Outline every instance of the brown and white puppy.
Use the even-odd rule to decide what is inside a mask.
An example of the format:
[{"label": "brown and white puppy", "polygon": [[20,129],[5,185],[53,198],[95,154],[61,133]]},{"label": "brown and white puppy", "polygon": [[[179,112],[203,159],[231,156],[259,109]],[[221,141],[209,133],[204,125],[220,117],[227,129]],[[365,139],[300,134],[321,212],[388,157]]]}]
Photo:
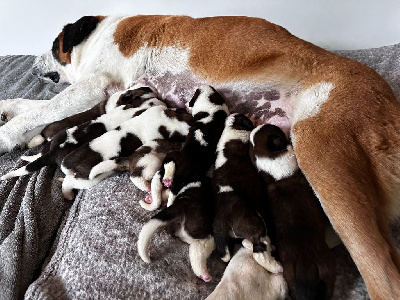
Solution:
[{"label": "brown and white puppy", "polygon": [[70,117],[55,123],[57,124],[47,126],[49,132],[58,128],[60,129],[74,122],[79,122],[79,118],[87,119],[90,116],[95,116],[98,112],[100,116],[91,121],[62,130],[56,134],[50,142],[45,145],[39,154],[31,156],[23,156],[21,159],[31,161],[27,165],[3,175],[0,179],[3,180],[32,173],[40,169],[45,166],[55,163],[60,165],[65,157],[71,152],[78,148],[83,144],[118,126],[124,121],[140,114],[148,108],[158,105],[165,106],[165,103],[157,99],[152,91],[149,87],[144,87],[136,88],[136,87],[123,92],[118,92],[111,96],[110,99],[103,101],[97,105],[89,112]]},{"label": "brown and white puppy", "polygon": [[157,105],[149,108],[141,114],[122,123],[116,128],[105,133],[89,142],[84,144],[77,149],[67,155],[63,160],[61,165],[61,169],[66,176],[63,181],[62,189],[65,199],[72,199],[74,196],[73,189],[86,189],[96,184],[114,172],[112,171],[102,173],[92,179],[88,178],[92,170],[95,166],[105,161],[112,160],[118,157],[127,157],[134,153],[138,148],[144,144],[157,139],[165,139],[169,141],[183,142],[189,130],[192,119],[191,115],[180,110],[170,109],[161,105]]},{"label": "brown and white puppy", "polygon": [[143,227],[139,235],[138,242],[138,252],[143,261],[150,263],[150,258],[148,254],[148,249],[151,238],[160,227],[170,225],[174,235],[178,237],[183,241],[189,244],[189,257],[192,269],[196,276],[207,282],[211,281],[211,276],[208,271],[207,266],[207,259],[215,248],[215,244],[212,234],[213,206],[214,206],[212,192],[211,179],[207,177],[199,181],[189,183],[180,190],[173,204],[155,215]]},{"label": "brown and white puppy", "polygon": [[228,247],[229,237],[247,239],[252,245],[254,259],[269,272],[276,273],[282,272],[282,268],[271,255],[271,246],[267,233],[266,225],[264,221],[266,196],[262,181],[249,156],[250,133],[254,127],[252,121],[242,114],[232,114],[227,118],[223,132],[217,146],[217,157],[213,174],[213,184],[216,208],[213,228],[217,251],[224,261],[228,262],[231,257]]},{"label": "brown and white puppy", "polygon": [[[188,106],[193,116],[193,121],[183,146],[179,151],[169,152],[164,159],[160,173],[163,185],[170,189],[167,206],[172,205],[174,199],[179,191],[190,182],[195,182],[203,178],[215,161],[215,152],[217,144],[224,127],[225,120],[228,114],[228,109],[223,98],[210,86],[204,85],[197,89]],[[156,203],[161,204],[155,199],[159,196],[155,196],[153,191],[153,200],[152,205],[153,209],[157,208]]]},{"label": "brown and white puppy", "polygon": [[282,300],[287,298],[287,286],[282,274],[272,274],[259,265],[253,258],[253,251],[242,246],[233,256],[225,270],[222,278],[214,290],[205,300],[221,300],[226,299],[245,300],[249,299],[256,300]]},{"label": "brown and white puppy", "polygon": [[253,130],[251,134],[251,155],[254,162],[267,184],[268,190],[268,208],[267,213],[270,217],[266,219],[269,230],[269,235],[273,244],[276,248],[277,258],[283,265],[283,275],[287,282],[291,299],[331,299],[335,280],[335,259],[325,240],[325,231],[327,220],[319,202],[306,179],[298,167],[292,146],[282,130],[274,125],[264,124]]},{"label": "brown and white puppy", "polygon": [[146,200],[151,203],[151,196],[150,192],[151,181],[155,174],[160,168],[165,155],[169,152],[179,150],[182,146],[182,142],[176,141],[170,141],[162,139],[156,139],[148,142],[139,147],[133,154],[127,157],[118,157],[114,159],[101,162],[91,169],[89,176],[89,179],[93,179],[100,174],[115,170],[122,171],[126,170],[130,172],[130,180],[141,190],[149,193],[150,197]]},{"label": "brown and white puppy", "polygon": [[390,224],[400,213],[400,105],[388,84],[371,68],[318,47],[296,37],[283,28],[262,19],[236,16],[197,18],[182,16],[139,15],[130,17],[112,16],[84,17],[72,24],[66,25],[53,44],[53,49],[38,59],[36,65],[39,74],[55,81],[72,83],[43,107],[27,110],[0,127],[0,153],[10,151],[17,144],[25,143],[38,132],[40,127],[88,109],[105,99],[117,89],[126,89],[142,78],[159,92],[159,96],[173,106],[182,107],[190,100],[196,87],[202,84],[211,85],[224,97],[231,112],[246,113],[257,125],[267,122],[281,127],[292,139],[299,166],[312,186],[332,224],[346,246],[360,271],[372,299],[400,299],[400,256],[391,236]]}]

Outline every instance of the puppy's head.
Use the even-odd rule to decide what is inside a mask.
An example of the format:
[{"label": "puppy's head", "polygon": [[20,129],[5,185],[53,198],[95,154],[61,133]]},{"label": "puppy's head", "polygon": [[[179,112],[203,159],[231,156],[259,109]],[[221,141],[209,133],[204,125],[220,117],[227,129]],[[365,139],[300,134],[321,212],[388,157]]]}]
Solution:
[{"label": "puppy's head", "polygon": [[298,168],[297,161],[293,149],[293,147],[283,131],[277,126],[269,124],[264,124],[257,127],[251,132],[250,139],[251,144],[250,149],[250,153],[255,164],[258,170],[271,175],[276,181],[293,175]]},{"label": "puppy's head", "polygon": [[123,109],[138,108],[142,106],[146,106],[146,108],[153,106],[160,105],[167,105],[159,99],[157,99],[153,91],[150,87],[144,86],[139,87],[135,86],[126,90],[117,92],[110,96],[107,102],[106,107],[106,112],[109,112],[113,110],[118,107],[120,107]]},{"label": "puppy's head", "polygon": [[74,79],[71,73],[71,58],[74,47],[79,45],[86,40],[104,17],[100,16],[85,16],[72,24],[67,24],[58,36],[54,41],[51,51],[46,52],[45,54],[36,58],[33,68],[33,74],[56,83],[61,82],[67,82],[72,83]]},{"label": "puppy's head", "polygon": [[198,115],[204,117],[212,115],[216,112],[222,110],[228,114],[228,109],[226,105],[223,97],[212,87],[208,85],[203,85],[197,89],[194,95],[190,101],[187,106],[187,110],[194,116]]},{"label": "puppy's head", "polygon": [[242,131],[252,131],[254,128],[252,121],[243,114],[236,113],[232,113],[226,120],[226,127],[229,127],[235,130]]}]

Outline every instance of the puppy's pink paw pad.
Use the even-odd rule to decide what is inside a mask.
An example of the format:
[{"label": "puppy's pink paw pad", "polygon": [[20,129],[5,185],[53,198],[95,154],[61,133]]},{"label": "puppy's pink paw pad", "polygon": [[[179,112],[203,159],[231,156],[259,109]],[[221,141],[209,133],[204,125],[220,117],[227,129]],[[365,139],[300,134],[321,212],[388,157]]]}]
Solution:
[{"label": "puppy's pink paw pad", "polygon": [[199,275],[198,278],[199,278],[206,282],[210,282],[212,279],[212,277],[211,276],[207,274],[208,275]]},{"label": "puppy's pink paw pad", "polygon": [[168,188],[172,185],[172,179],[168,178],[164,178],[162,181],[164,186]]},{"label": "puppy's pink paw pad", "polygon": [[145,203],[150,204],[152,203],[152,196],[151,195],[147,195],[144,200]]}]

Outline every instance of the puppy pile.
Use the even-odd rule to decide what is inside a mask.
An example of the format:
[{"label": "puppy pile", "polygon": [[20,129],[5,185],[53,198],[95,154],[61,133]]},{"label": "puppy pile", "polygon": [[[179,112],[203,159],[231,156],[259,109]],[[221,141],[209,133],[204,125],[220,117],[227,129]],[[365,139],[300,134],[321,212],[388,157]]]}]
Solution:
[{"label": "puppy pile", "polygon": [[[334,259],[325,241],[325,227],[327,220],[317,199],[297,165],[292,146],[283,131],[276,126],[265,124],[255,128],[251,120],[241,114],[230,114],[223,98],[212,87],[204,85],[197,89],[186,110],[169,108],[147,86],[136,86],[114,95],[87,111],[48,125],[27,144],[31,147],[47,142],[37,155],[21,157],[27,164],[2,176],[1,180],[32,173],[47,165],[58,164],[65,175],[61,180],[64,198],[71,200],[75,198],[75,190],[90,188],[116,171],[129,171],[131,182],[148,195],[139,203],[145,210],[154,211],[164,205],[143,227],[138,238],[138,252],[143,261],[150,263],[151,259],[148,253],[151,238],[159,228],[166,226],[173,228],[173,234],[189,245],[189,258],[194,274],[206,282],[212,279],[207,267],[207,259],[215,249],[223,261],[230,262],[222,280],[209,299],[217,299],[219,294],[234,298],[239,295],[226,282],[239,282],[243,289],[252,292],[255,278],[253,272],[261,272],[266,288],[265,293],[271,299],[284,299],[289,294],[294,299],[329,299],[332,294],[335,277]],[[244,247],[235,255],[232,249],[235,243]],[[247,267],[241,272],[237,270],[244,261]]]}]

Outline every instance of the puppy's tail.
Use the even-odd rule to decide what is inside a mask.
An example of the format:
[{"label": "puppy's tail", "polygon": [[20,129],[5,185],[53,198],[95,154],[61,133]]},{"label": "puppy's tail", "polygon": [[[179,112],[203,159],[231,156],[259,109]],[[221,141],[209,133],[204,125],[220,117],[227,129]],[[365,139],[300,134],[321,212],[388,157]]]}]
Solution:
[{"label": "puppy's tail", "polygon": [[126,164],[126,160],[116,158],[118,159],[114,159],[103,161],[93,167],[89,174],[89,179],[91,180],[93,179],[100,174],[116,170],[121,170],[119,171],[127,170],[130,164]]},{"label": "puppy's tail", "polygon": [[16,170],[10,172],[4,175],[0,178],[0,180],[5,180],[13,177],[17,177],[33,173],[36,171],[40,170],[41,168],[50,164],[48,155],[38,156],[36,155],[32,157],[37,157],[37,159],[32,161],[26,165]]},{"label": "puppy's tail", "polygon": [[138,252],[143,261],[150,264],[151,260],[148,253],[148,249],[150,242],[151,238],[159,228],[165,226],[176,219],[179,215],[179,212],[173,207],[169,207],[160,212],[154,216],[143,226],[138,238]]}]

